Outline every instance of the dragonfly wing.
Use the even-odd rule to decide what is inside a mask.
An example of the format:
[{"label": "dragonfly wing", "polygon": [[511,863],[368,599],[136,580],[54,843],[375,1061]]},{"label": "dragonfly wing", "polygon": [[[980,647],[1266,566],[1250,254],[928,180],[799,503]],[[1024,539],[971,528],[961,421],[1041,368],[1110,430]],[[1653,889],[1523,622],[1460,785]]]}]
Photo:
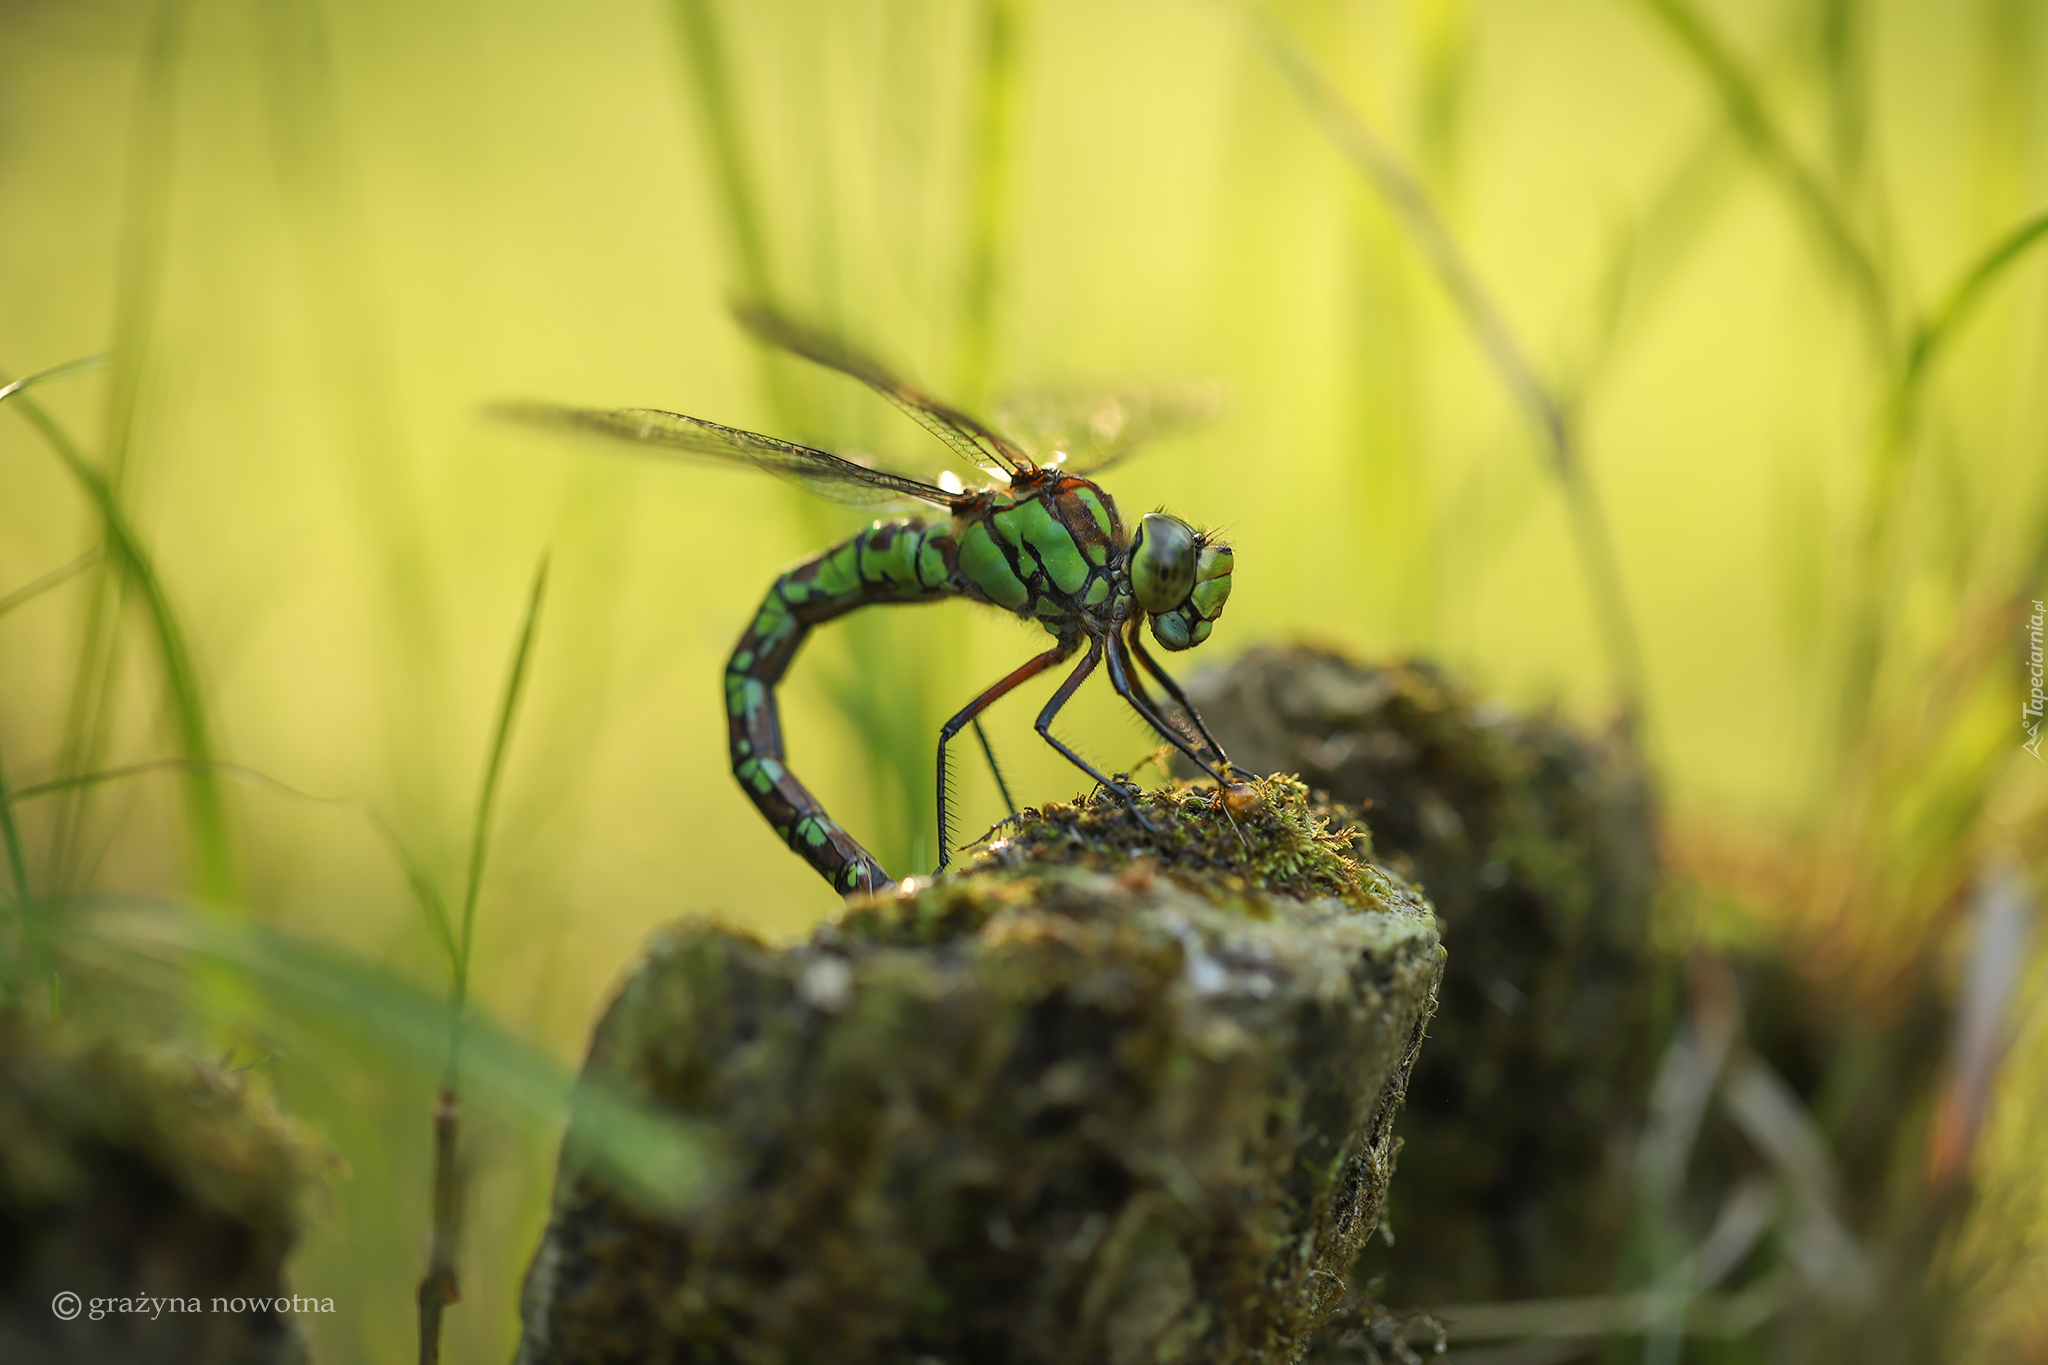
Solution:
[{"label": "dragonfly wing", "polygon": [[763,306],[747,305],[735,307],[736,317],[760,339],[820,365],[850,376],[869,386],[971,464],[979,468],[993,464],[1012,474],[1035,468],[1034,462],[1022,448],[971,416],[935,398],[894,374],[879,362],[838,336],[795,322]]},{"label": "dragonfly wing", "polygon": [[746,464],[799,484],[820,497],[859,506],[909,497],[951,508],[959,498],[945,489],[820,450],[677,413],[651,409],[586,409],[522,403],[498,405],[491,410],[494,416],[548,428],[608,436],[666,453]]},{"label": "dragonfly wing", "polygon": [[1008,395],[996,410],[1000,421],[1023,440],[1041,463],[1057,465],[1064,472],[1083,474],[1100,471],[1130,456],[1152,441],[1204,422],[1220,411],[1222,395],[1219,385],[1200,382],[1158,385],[1097,392],[1047,390]]}]

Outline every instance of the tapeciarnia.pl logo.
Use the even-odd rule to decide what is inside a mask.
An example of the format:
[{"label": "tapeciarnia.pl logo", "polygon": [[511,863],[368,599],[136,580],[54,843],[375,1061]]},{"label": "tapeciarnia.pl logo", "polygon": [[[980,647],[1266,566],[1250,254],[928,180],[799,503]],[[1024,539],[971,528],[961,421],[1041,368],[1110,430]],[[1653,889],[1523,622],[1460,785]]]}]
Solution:
[{"label": "tapeciarnia.pl logo", "polygon": [[2027,659],[2029,690],[2023,705],[2022,723],[2027,737],[2022,747],[2039,761],[2048,762],[2041,753],[2042,737],[2041,726],[2048,698],[2044,698],[2044,618],[2048,618],[2048,609],[2041,600],[2035,600],[2028,627],[2029,645]]}]

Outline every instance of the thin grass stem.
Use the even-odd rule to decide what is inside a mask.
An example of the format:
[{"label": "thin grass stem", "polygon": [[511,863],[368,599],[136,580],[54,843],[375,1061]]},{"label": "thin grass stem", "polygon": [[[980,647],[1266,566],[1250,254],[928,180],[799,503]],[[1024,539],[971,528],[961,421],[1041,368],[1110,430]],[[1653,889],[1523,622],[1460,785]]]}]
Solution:
[{"label": "thin grass stem", "polygon": [[[0,768],[0,838],[4,838],[16,899],[35,975],[40,979],[49,975],[49,957],[37,907],[31,888],[24,850],[4,772]],[[0,617],[69,580],[102,560],[103,551],[96,549],[0,598]],[[92,356],[52,366],[0,386],[0,403],[40,383],[86,374],[104,366],[106,356]],[[52,1011],[54,1015],[56,996],[52,981]]]},{"label": "thin grass stem", "polygon": [[345,465],[364,529],[376,531],[380,584],[395,627],[387,694],[404,700],[387,714],[383,732],[389,765],[425,805],[439,804],[438,782],[417,767],[425,731],[445,709],[443,644],[434,595],[417,590],[437,573],[408,476],[419,467],[415,437],[399,410],[385,286],[329,27],[329,7],[320,0],[272,0],[247,8],[254,21],[254,60],[266,101],[260,123],[269,145],[275,181],[306,294],[307,337],[330,409],[321,423],[335,449],[349,452]]},{"label": "thin grass stem", "polygon": [[[56,1001],[47,942],[29,875],[19,830],[8,789],[4,761],[0,759],[0,841],[4,841],[16,912],[19,917],[27,958],[26,973],[35,980],[52,980],[51,1013],[55,1013]],[[10,997],[22,994],[24,982],[17,980],[3,982]]]},{"label": "thin grass stem", "polygon": [[1850,285],[1862,313],[1872,351],[1888,360],[1893,342],[1889,292],[1873,255],[1849,220],[1847,213],[1819,177],[1797,153],[1771,113],[1758,83],[1723,37],[1688,0],[1640,0],[1705,77],[1721,101],[1725,116],[1754,156],[1776,180],[1815,229]]},{"label": "thin grass stem", "polygon": [[4,596],[0,596],[0,617],[4,617],[15,609],[60,586],[101,562],[104,557],[102,550],[93,549]]},{"label": "thin grass stem", "polygon": [[675,0],[672,6],[685,62],[718,188],[728,242],[743,287],[751,302],[769,303],[774,300],[760,214],[749,165],[742,148],[742,132],[729,81],[723,42],[710,0]]},{"label": "thin grass stem", "polygon": [[493,813],[519,705],[528,678],[531,654],[545,594],[549,570],[548,556],[541,557],[532,582],[520,632],[508,674],[475,811],[458,939],[458,966],[455,981],[456,1006],[459,1011],[466,1003],[476,908],[487,855]]},{"label": "thin grass stem", "polygon": [[2048,209],[2022,221],[1999,239],[1953,284],[1940,305],[1912,331],[1899,380],[1895,409],[1900,415],[1900,425],[1910,416],[1932,365],[1981,302],[1990,286],[2023,258],[2030,249],[2048,239]]},{"label": "thin grass stem", "polygon": [[959,348],[960,400],[976,410],[985,404],[993,375],[995,343],[995,302],[1003,229],[1007,214],[1022,16],[1020,0],[986,0],[982,40],[980,84],[970,144],[972,159]]},{"label": "thin grass stem", "polygon": [[109,394],[106,455],[108,483],[117,488],[123,483],[132,448],[149,347],[161,301],[169,239],[169,223],[177,129],[178,72],[191,0],[159,0],[150,24],[131,123],[113,346],[113,379]]},{"label": "thin grass stem", "polygon": [[1647,678],[1611,535],[1583,463],[1571,415],[1540,375],[1426,191],[1292,33],[1260,8],[1241,5],[1257,41],[1335,146],[1357,167],[1382,198],[1413,245],[1422,254],[1504,384],[1538,432],[1563,491],[1596,621],[1620,698],[1625,730],[1630,742],[1640,746],[1646,726]]},{"label": "thin grass stem", "polygon": [[1914,326],[1896,372],[1876,438],[1859,547],[1860,571],[1854,578],[1858,600],[1850,617],[1850,634],[1845,652],[1836,733],[1836,763],[1850,763],[1868,718],[1884,654],[1881,624],[1888,603],[1896,524],[1911,470],[1914,438],[1923,393],[1936,364],[1998,282],[2036,246],[2048,240],[2048,210],[2026,218],[1998,238],[1956,278],[1937,306]]},{"label": "thin grass stem", "polygon": [[[158,0],[148,24],[130,119],[115,301],[112,381],[109,388],[104,456],[105,488],[117,506],[131,456],[147,358],[159,308],[168,245],[179,70],[190,0]],[[80,771],[100,765],[111,727],[120,658],[122,599],[133,585],[131,574],[95,575],[80,638],[59,760],[62,769]],[[190,805],[195,882],[201,893],[225,900],[229,894],[222,830],[203,795]],[[83,797],[59,811],[52,829],[52,876],[57,887],[73,882],[82,853],[86,812]],[[185,710],[185,698],[173,697],[172,710]]]},{"label": "thin grass stem", "polygon": [[189,772],[202,769],[218,776],[234,778],[288,797],[313,804],[345,806],[360,810],[392,854],[427,922],[427,928],[445,957],[452,982],[459,957],[455,931],[444,900],[424,860],[405,842],[386,814],[357,797],[321,797],[294,787],[258,769],[226,761],[164,757],[27,785],[8,793],[0,787],[0,819],[11,821],[14,806],[37,798],[158,772]]},{"label": "thin grass stem", "polygon": [[4,761],[0,761],[0,838],[4,838],[6,852],[17,905],[26,917],[34,903],[23,848],[13,810],[14,801],[19,798],[9,793],[5,770]]},{"label": "thin grass stem", "polygon": [[[549,571],[549,557],[543,555],[535,571],[517,644],[509,668],[475,810],[458,936],[453,939],[453,970],[446,1069],[434,1110],[434,1163],[428,1267],[418,1286],[420,1365],[434,1365],[440,1358],[441,1323],[445,1309],[461,1298],[454,1261],[461,1220],[460,1124],[461,1120],[461,1055],[467,1009],[477,904],[488,852],[493,814],[513,730],[526,682]],[[416,895],[439,905],[438,892],[423,869],[407,864]]]},{"label": "thin grass stem", "polygon": [[197,761],[186,783],[186,810],[191,831],[194,885],[202,896],[222,902],[232,899],[232,877],[225,810],[208,764],[213,759],[213,742],[194,660],[179,619],[152,559],[133,530],[110,481],[94,467],[47,412],[17,388],[12,391],[14,404],[41,434],[83,490],[99,516],[108,559],[122,583],[135,590],[143,604],[156,650],[170,720],[183,756]]}]

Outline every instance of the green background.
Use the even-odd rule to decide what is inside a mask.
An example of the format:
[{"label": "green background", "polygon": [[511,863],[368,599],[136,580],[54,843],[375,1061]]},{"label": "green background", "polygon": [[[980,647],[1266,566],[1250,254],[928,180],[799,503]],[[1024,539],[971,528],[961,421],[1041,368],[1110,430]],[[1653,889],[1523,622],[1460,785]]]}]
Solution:
[{"label": "green background", "polygon": [[[451,888],[463,885],[475,796],[536,562],[551,568],[476,910],[474,996],[507,1027],[568,1062],[638,941],[674,915],[715,911],[778,936],[802,932],[836,901],[753,813],[728,775],[718,676],[732,641],[777,570],[860,523],[767,478],[649,461],[486,423],[494,399],[656,406],[866,452],[929,475],[947,454],[864,391],[765,356],[728,318],[727,298],[765,289],[977,408],[1010,386],[1214,378],[1229,396],[1222,417],[1104,478],[1127,517],[1159,505],[1231,537],[1236,591],[1205,655],[1289,636],[1444,659],[1504,700],[1608,723],[1638,674],[1642,739],[1659,770],[1677,871],[1661,933],[1784,942],[1875,996],[1903,956],[1948,953],[1974,871],[2004,848],[2037,867],[2048,839],[2048,771],[2021,750],[2026,603],[2048,592],[2048,269],[2026,227],[2048,204],[2048,14],[2024,0],[1615,0],[1298,3],[1257,11],[1211,2],[485,3],[12,3],[0,63],[0,355],[9,376],[114,348],[110,370],[35,394],[80,442],[148,550],[191,657],[178,688],[132,580],[95,567],[0,617],[0,749],[13,787],[206,747],[334,806],[162,769],[19,809],[26,873],[48,898],[197,895],[440,991],[447,973],[368,806]],[[896,872],[929,867],[931,740],[945,714],[1039,647],[1036,628],[958,604],[870,615],[814,642],[783,695],[795,769]],[[263,1066],[343,1158],[294,1268],[296,1287],[341,1307],[310,1326],[322,1360],[404,1356],[424,1249],[431,1059],[400,1066],[339,1036]],[[1982,1292],[1978,1350],[2047,1349],[2048,991],[2037,945],[1978,1171],[1992,1194],[1955,1251]],[[547,1126],[478,1105],[467,1130],[473,1175],[452,1358],[505,1359],[554,1155]],[[0,413],[0,594],[98,545],[100,515],[33,426]],[[1614,572],[1556,478],[1555,456],[1431,261],[1450,241],[1570,429]],[[1311,58],[1435,206],[1447,235],[1418,234],[1315,113],[1273,45]],[[1022,801],[1071,797],[1075,774],[1029,732],[1049,679],[995,710],[989,729]],[[1104,685],[1087,688],[1065,731],[1105,767],[1131,768],[1153,745]],[[1000,815],[992,783],[964,764],[962,829]],[[1596,610],[1601,590],[1625,603],[1637,664]]]}]

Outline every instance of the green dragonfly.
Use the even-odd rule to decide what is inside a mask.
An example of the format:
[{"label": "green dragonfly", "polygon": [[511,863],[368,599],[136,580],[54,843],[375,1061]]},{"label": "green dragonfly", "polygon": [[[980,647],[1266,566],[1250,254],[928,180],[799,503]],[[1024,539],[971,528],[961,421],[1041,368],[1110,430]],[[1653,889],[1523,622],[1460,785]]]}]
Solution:
[{"label": "green dragonfly", "polygon": [[[948,515],[881,520],[790,568],[773,583],[726,665],[725,690],[733,770],[749,797],[787,845],[845,895],[876,891],[894,884],[877,860],[834,819],[787,767],[776,690],[811,629],[864,606],[968,598],[1040,623],[1054,643],[976,696],[941,728],[937,752],[939,871],[947,866],[951,832],[946,746],[991,704],[1029,679],[1085,650],[1085,655],[1037,716],[1035,729],[1051,746],[1144,819],[1129,788],[1107,777],[1051,732],[1054,719],[1086,679],[1105,663],[1112,686],[1156,732],[1226,787],[1237,773],[1185,694],[1142,645],[1141,624],[1165,650],[1182,651],[1206,641],[1230,594],[1233,551],[1215,537],[1163,512],[1147,513],[1127,528],[1109,494],[1081,475],[1101,470],[1137,448],[1145,423],[1096,420],[1088,432],[1040,465],[1019,443],[914,387],[841,339],[760,308],[741,308],[739,319],[765,342],[865,383],[982,473],[1006,476],[1006,484],[967,488],[951,474],[932,484],[818,449],[672,412],[649,409],[596,410],[533,404],[504,405],[495,411],[516,420],[618,438],[656,451],[752,465],[838,502],[859,505],[908,499],[938,506]],[[1179,713],[1163,710],[1138,675],[1141,668],[1166,689]]]}]

